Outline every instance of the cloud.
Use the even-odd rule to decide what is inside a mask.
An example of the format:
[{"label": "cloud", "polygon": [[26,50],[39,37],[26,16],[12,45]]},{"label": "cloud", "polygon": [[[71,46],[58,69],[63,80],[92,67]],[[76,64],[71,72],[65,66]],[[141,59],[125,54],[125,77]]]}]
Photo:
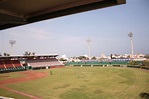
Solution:
[{"label": "cloud", "polygon": [[7,30],[7,33],[12,37],[18,38],[23,37],[24,38],[25,37],[36,40],[44,40],[48,39],[53,38],[52,33],[49,32],[44,29],[38,27],[34,27],[29,25],[30,26],[26,26],[21,28],[14,28]]},{"label": "cloud", "polygon": [[28,35],[33,39],[40,40],[49,39],[50,36],[51,38],[50,34],[51,33],[49,33],[43,29],[41,28],[28,28],[27,31],[27,33],[30,33]]}]

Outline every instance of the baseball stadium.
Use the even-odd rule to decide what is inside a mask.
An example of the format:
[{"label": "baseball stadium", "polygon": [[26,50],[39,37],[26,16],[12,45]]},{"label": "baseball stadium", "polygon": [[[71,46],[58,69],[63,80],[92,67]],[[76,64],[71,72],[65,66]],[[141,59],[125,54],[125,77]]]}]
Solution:
[{"label": "baseball stadium", "polygon": [[[0,99],[149,99],[149,61],[147,60],[140,61],[136,61],[132,58],[119,59],[115,59],[89,60],[91,59],[80,61],[63,62],[56,58],[60,55],[54,54],[50,54],[44,55],[20,55],[0,56]],[[31,23],[63,16],[82,12],[97,9],[125,4],[127,0],[69,0],[38,0],[38,4],[36,0],[0,0],[0,17],[4,18],[0,19],[0,30],[14,27]],[[27,10],[23,10],[23,8],[30,8]],[[18,5],[23,3],[22,7]]]}]

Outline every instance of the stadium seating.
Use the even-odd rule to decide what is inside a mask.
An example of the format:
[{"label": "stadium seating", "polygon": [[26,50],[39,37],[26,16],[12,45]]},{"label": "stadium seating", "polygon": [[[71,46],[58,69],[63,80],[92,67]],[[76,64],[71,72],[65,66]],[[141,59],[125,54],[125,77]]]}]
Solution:
[{"label": "stadium seating", "polygon": [[2,60],[0,60],[0,69],[5,69],[5,67]]},{"label": "stadium seating", "polygon": [[25,70],[25,66],[24,68],[20,63],[19,60],[0,60],[0,72],[7,72],[20,71]]},{"label": "stadium seating", "polygon": [[13,65],[16,67],[18,67],[23,66],[21,65],[19,60],[11,60]]},{"label": "stadium seating", "polygon": [[6,67],[7,68],[15,68],[11,61],[12,60],[2,60]]},{"label": "stadium seating", "polygon": [[37,69],[49,67],[47,68],[58,68],[62,66],[65,66],[59,62],[56,58],[49,58],[47,59],[28,59],[27,62],[29,65],[30,67],[31,65],[33,69]]}]

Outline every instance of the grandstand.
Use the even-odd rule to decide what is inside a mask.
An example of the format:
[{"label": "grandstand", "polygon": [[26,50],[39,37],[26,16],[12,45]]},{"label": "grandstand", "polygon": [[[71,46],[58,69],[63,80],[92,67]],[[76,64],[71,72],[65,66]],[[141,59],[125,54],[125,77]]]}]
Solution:
[{"label": "grandstand", "polygon": [[0,59],[0,73],[8,72],[19,71],[30,69],[41,69],[56,68],[64,67],[64,64],[61,63],[55,58],[59,55],[35,55],[37,56],[33,55],[35,56],[1,56]]},{"label": "grandstand", "polygon": [[25,67],[23,67],[19,60],[12,60],[9,59],[5,60],[0,60],[0,72],[7,72],[18,71],[25,70]]},{"label": "grandstand", "polygon": [[41,57],[40,58],[28,59],[25,61],[29,64],[27,65],[30,66],[34,69],[43,69],[48,68],[46,69],[51,68],[55,68],[64,67],[64,64],[60,63],[55,57],[49,58],[51,57],[43,57],[45,58]]}]

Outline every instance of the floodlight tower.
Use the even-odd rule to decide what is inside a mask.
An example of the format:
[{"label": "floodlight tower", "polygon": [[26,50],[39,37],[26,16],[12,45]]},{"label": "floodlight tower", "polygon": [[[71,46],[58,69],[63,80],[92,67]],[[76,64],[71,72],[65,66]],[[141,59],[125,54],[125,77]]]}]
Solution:
[{"label": "floodlight tower", "polygon": [[14,40],[10,40],[9,43],[11,46],[11,51],[10,55],[12,55],[13,51],[13,45],[17,42]]},{"label": "floodlight tower", "polygon": [[133,33],[131,32],[127,35],[130,37],[131,43],[131,55],[132,53],[131,58],[132,58],[134,54],[133,41],[132,36],[133,38]]},{"label": "floodlight tower", "polygon": [[88,43],[88,56],[90,60],[90,54],[91,56],[90,51],[90,46],[91,40],[89,38],[86,42]]}]

